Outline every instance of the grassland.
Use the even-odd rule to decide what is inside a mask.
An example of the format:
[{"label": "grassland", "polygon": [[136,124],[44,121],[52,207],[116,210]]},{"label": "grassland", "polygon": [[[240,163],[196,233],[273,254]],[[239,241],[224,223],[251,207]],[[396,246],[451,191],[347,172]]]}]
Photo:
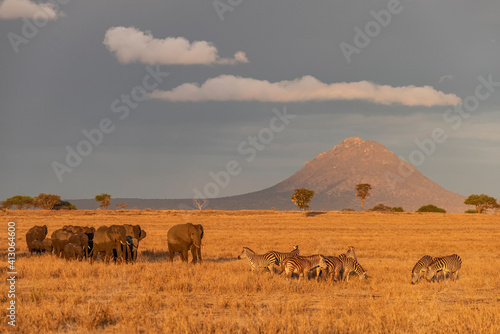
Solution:
[{"label": "grassland", "polygon": [[[500,333],[500,215],[407,213],[395,214],[320,212],[306,216],[298,212],[252,211],[212,211],[194,212],[170,211],[129,211],[122,212],[85,211],[67,212],[27,211],[0,214],[4,231],[0,233],[2,245],[6,245],[7,221],[15,221],[17,230],[17,333],[65,332],[72,333],[391,333]],[[138,224],[149,233],[140,245],[138,262],[133,265],[121,265],[67,261],[47,255],[28,256],[24,235],[33,225],[47,225],[50,233],[66,224],[99,226],[124,223]],[[236,260],[244,245],[260,253],[273,249],[287,251],[299,243],[302,255],[318,253],[336,255],[355,245],[358,259],[371,277],[365,281],[353,278],[347,283],[288,280],[269,273],[251,274],[247,260]],[[172,264],[167,261],[166,233],[171,226],[186,221],[203,225],[205,230],[203,250],[204,263],[195,265],[181,263],[178,257]],[[459,254],[463,260],[460,280],[410,285],[410,272],[416,261],[424,254],[437,255]],[[2,319],[6,319],[7,287],[5,279],[2,285]],[[5,246],[0,252],[2,277],[6,276],[7,257]],[[0,332],[10,331],[4,320]]]}]

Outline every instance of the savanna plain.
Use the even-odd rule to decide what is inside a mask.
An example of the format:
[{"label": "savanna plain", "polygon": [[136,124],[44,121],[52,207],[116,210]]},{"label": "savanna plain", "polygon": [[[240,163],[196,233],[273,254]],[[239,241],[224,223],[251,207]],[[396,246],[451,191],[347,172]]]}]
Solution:
[{"label": "savanna plain", "polygon": [[[72,211],[12,211],[0,214],[2,223],[1,242],[2,278],[7,276],[7,221],[16,222],[17,271],[16,294],[17,316],[15,329],[7,325],[8,286],[4,278],[2,285],[2,324],[0,332],[39,333],[59,332],[72,333],[443,333],[500,333],[500,215],[478,214],[311,212],[306,215],[300,212],[258,211]],[[96,227],[117,224],[139,224],[148,234],[140,243],[138,261],[134,264],[112,264],[69,261],[48,255],[29,255],[24,235],[33,225],[48,225],[49,234],[67,224]],[[365,281],[353,276],[346,282],[289,279],[267,272],[251,273],[248,261],[236,259],[244,245],[259,254],[270,250],[291,251],[294,244],[300,246],[301,255],[321,254],[338,255],[354,245],[358,260],[370,277]],[[168,262],[166,235],[171,226],[186,222],[203,225],[204,233],[201,264],[182,263],[178,255],[173,263]],[[415,285],[410,284],[410,274],[415,263],[423,255],[441,256],[458,253],[463,261],[459,279],[435,283],[421,281]]]}]

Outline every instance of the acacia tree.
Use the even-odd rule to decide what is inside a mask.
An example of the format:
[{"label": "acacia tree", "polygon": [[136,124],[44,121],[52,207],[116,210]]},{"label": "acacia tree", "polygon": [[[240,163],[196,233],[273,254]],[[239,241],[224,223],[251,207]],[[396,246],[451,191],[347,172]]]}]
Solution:
[{"label": "acacia tree", "polygon": [[105,210],[107,210],[110,203],[110,201],[111,195],[105,193],[101,193],[101,194],[95,196],[95,199],[98,203],[99,201],[99,206],[105,208]]},{"label": "acacia tree", "polygon": [[484,211],[484,210],[491,209],[498,207],[498,204],[496,199],[487,195],[483,194],[477,195],[478,194],[473,194],[468,197],[464,202],[464,204],[470,205],[474,205],[475,206],[478,213],[480,213]]},{"label": "acacia tree", "polygon": [[356,197],[357,197],[361,199],[361,211],[363,211],[363,203],[366,199],[366,197],[372,195],[368,192],[372,189],[370,184],[360,184],[356,185],[356,190],[357,192]]},{"label": "acacia tree", "polygon": [[59,195],[48,194],[40,193],[39,195],[34,198],[34,206],[45,210],[52,210],[56,204],[61,203],[61,199]]},{"label": "acacia tree", "polygon": [[296,189],[294,194],[293,194],[291,199],[301,210],[306,211],[309,207],[310,202],[312,198],[314,195],[314,191],[303,188],[299,188],[301,189]]},{"label": "acacia tree", "polygon": [[8,198],[3,202],[2,203],[2,207],[9,208],[12,206],[16,207],[17,210],[21,210],[26,209],[32,207],[34,203],[34,199],[32,197],[28,196],[17,195],[10,198]]},{"label": "acacia tree", "polygon": [[203,199],[203,200],[199,198],[194,198],[193,201],[198,207],[198,208],[200,211],[203,210],[203,205],[204,207],[207,203],[207,199]]}]

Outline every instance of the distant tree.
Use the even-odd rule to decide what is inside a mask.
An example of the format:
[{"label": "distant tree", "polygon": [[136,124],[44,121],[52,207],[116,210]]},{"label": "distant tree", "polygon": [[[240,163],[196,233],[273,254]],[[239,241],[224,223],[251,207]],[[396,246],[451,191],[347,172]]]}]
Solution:
[{"label": "distant tree", "polygon": [[314,191],[303,188],[299,189],[296,189],[294,194],[293,194],[291,199],[301,210],[306,211],[309,207],[310,202],[312,198],[314,195]]},{"label": "distant tree", "polygon": [[468,210],[464,211],[464,213],[472,214],[476,214],[478,213],[477,210],[473,209]]},{"label": "distant tree", "polygon": [[350,208],[344,208],[340,211],[346,212],[350,212],[355,211],[354,209]]},{"label": "distant tree", "polygon": [[55,204],[52,210],[77,210],[76,206],[68,201],[62,201],[62,199],[59,203]]},{"label": "distant tree", "polygon": [[431,204],[420,207],[417,211],[418,212],[434,212],[445,213],[447,212],[443,209]]},{"label": "distant tree", "polygon": [[4,212],[8,210],[12,207],[12,204],[7,201],[1,201],[0,204],[0,210],[4,211]]},{"label": "distant tree", "polygon": [[116,208],[120,210],[124,210],[129,206],[124,202],[121,203],[116,205]]},{"label": "distant tree", "polygon": [[107,210],[110,203],[110,201],[111,195],[105,193],[101,193],[101,194],[95,196],[95,199],[98,203],[99,201],[99,206],[105,208],[105,210]]},{"label": "distant tree", "polygon": [[203,200],[199,198],[194,198],[193,201],[198,207],[198,208],[200,211],[203,210],[203,206],[206,205],[207,201],[207,199],[203,199]]},{"label": "distant tree", "polygon": [[489,209],[492,209],[498,206],[497,200],[494,198],[484,194],[476,195],[478,194],[473,194],[468,197],[464,202],[464,204],[470,205],[474,205],[475,206],[478,213],[480,213]]},{"label": "distant tree", "polygon": [[363,202],[367,199],[365,198],[369,196],[372,195],[368,192],[372,189],[370,184],[359,184],[357,185],[356,186],[356,190],[357,192],[356,197],[357,197],[361,199],[361,211],[363,211]]},{"label": "distant tree", "polygon": [[394,207],[390,210],[393,212],[405,212],[403,208],[401,207]]},{"label": "distant tree", "polygon": [[40,193],[39,195],[34,198],[34,206],[45,210],[52,210],[55,205],[61,202],[61,198],[59,195],[49,194]]},{"label": "distant tree", "polygon": [[17,195],[10,198],[7,198],[2,205],[6,207],[4,208],[9,208],[13,206],[18,210],[28,209],[34,205],[34,200],[32,197],[28,196]]},{"label": "distant tree", "polygon": [[369,211],[382,212],[391,212],[392,208],[381,203],[373,207],[374,208],[369,209]]}]

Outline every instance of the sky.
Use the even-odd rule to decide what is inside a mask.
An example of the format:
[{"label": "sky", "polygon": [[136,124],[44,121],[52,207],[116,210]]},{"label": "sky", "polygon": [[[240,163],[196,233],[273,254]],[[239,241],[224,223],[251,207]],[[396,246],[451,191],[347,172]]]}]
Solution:
[{"label": "sky", "polygon": [[58,194],[66,199],[91,198],[104,191],[116,198],[182,198],[231,196],[267,188],[291,176],[316,156],[352,136],[377,141],[446,189],[464,195],[485,193],[500,199],[500,21],[498,0],[345,1],[247,0],[140,1],[118,0],[57,1],[3,0],[0,6],[0,200],[16,195]]}]

